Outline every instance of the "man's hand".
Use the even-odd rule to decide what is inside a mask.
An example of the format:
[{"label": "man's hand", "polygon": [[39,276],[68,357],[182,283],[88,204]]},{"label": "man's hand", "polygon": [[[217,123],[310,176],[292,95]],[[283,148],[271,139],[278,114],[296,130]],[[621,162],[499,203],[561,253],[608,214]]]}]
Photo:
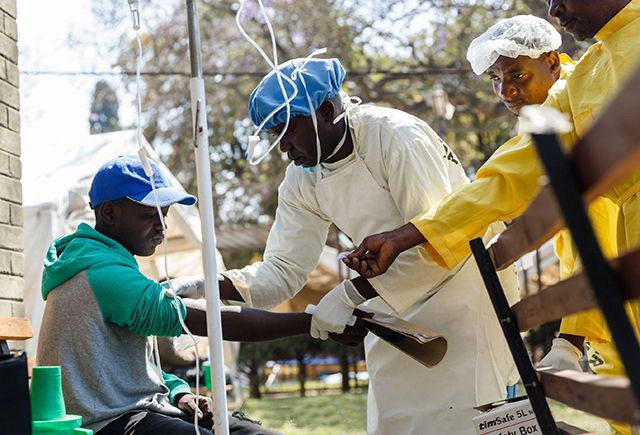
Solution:
[{"label": "man's hand", "polygon": [[353,314],[355,308],[366,300],[356,291],[353,285],[348,281],[344,281],[337,286],[324,296],[317,306],[312,316],[310,331],[313,338],[325,340],[329,337],[329,333],[343,333],[348,322]]},{"label": "man's hand", "polygon": [[414,225],[409,223],[395,230],[376,234],[365,238],[357,248],[342,260],[347,266],[366,278],[372,278],[385,273],[400,253],[406,250],[425,242],[427,241]]},{"label": "man's hand", "polygon": [[330,333],[329,336],[332,340],[346,346],[356,346],[362,343],[368,332],[368,330],[364,327],[365,323],[362,319],[358,319],[354,326],[347,326],[342,334]]},{"label": "man's hand", "polygon": [[198,413],[198,424],[203,427],[210,428],[213,426],[213,414],[211,410],[209,400],[203,396],[199,396],[197,401],[195,395],[190,393],[187,393],[177,396],[178,401],[177,406],[179,409],[191,416],[196,412]]}]

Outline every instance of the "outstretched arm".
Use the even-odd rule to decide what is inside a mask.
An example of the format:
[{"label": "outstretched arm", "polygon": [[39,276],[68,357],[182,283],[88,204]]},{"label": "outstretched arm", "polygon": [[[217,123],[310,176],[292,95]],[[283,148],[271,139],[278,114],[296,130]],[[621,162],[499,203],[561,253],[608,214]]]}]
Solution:
[{"label": "outstretched arm", "polygon": [[[291,336],[306,334],[310,328],[310,315],[303,313],[275,313],[243,307],[231,307],[223,306],[221,310],[223,338],[230,341],[264,341]],[[185,323],[193,334],[201,336],[207,336],[206,308],[203,300],[182,299],[188,311],[185,318]]]},{"label": "outstretched arm", "polygon": [[[513,138],[502,145],[477,172],[475,180],[434,203],[423,205],[424,211],[396,230],[367,237],[355,251],[345,259],[345,264],[368,278],[383,274],[402,252],[421,243],[435,262],[451,270],[469,254],[469,241],[484,234],[490,223],[514,219],[524,211],[539,190],[539,180],[543,172],[530,137],[522,134]],[[568,95],[564,86],[554,86],[543,105],[571,115]],[[577,141],[577,133],[573,130],[561,137],[563,142],[568,148]]]},{"label": "outstretched arm", "polygon": [[241,269],[222,272],[225,278],[220,284],[222,299],[243,301],[250,307],[268,309],[292,298],[304,285],[309,274],[313,271],[317,264],[326,240],[330,223],[327,217],[319,210],[312,205],[307,197],[310,187],[303,181],[304,175],[299,169],[289,168],[278,192],[278,204],[275,220],[268,237],[262,261],[256,262]]},{"label": "outstretched arm", "polygon": [[433,259],[439,264],[450,269],[457,265],[469,252],[468,242],[474,238],[482,236],[491,223],[515,218],[524,211],[539,189],[538,180],[542,173],[538,160],[529,138],[519,136],[512,139],[500,147],[478,172],[474,181],[460,188],[425,210],[408,223],[395,230],[370,236],[364,239],[360,246],[345,259],[345,264],[369,279],[384,273],[400,253],[421,243]]},{"label": "outstretched arm", "polygon": [[[292,336],[308,334],[310,330],[311,315],[304,313],[276,313],[254,309],[234,306],[235,307],[222,307],[222,317],[223,339],[231,341],[265,341]],[[201,336],[207,336],[206,311],[204,301],[188,299],[182,299],[187,309],[185,323],[193,334]],[[361,342],[367,333],[359,324],[355,327],[348,331],[348,335],[337,340],[345,344],[352,345]]]},{"label": "outstretched arm", "polygon": [[382,274],[387,271],[399,254],[411,248],[427,242],[423,234],[411,223],[408,223],[395,230],[379,233],[366,237],[357,248],[342,260],[348,267],[359,273],[362,277],[371,278]]}]

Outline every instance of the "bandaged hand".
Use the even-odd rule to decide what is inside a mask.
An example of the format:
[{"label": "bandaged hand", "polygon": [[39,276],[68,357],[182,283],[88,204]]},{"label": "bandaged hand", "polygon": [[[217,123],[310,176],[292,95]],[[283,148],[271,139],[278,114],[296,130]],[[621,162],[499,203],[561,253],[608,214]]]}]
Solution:
[{"label": "bandaged hand", "polygon": [[554,338],[551,349],[547,355],[537,364],[537,367],[550,367],[557,370],[573,370],[581,372],[582,370],[579,361],[582,356],[582,352],[567,340],[562,338]]},{"label": "bandaged hand", "polygon": [[204,276],[200,275],[201,276],[188,276],[176,278],[162,283],[164,285],[168,287],[168,284],[170,284],[172,291],[177,295],[181,297],[195,299],[201,299],[205,297],[204,286]]},{"label": "bandaged hand", "polygon": [[325,340],[329,337],[329,333],[342,334],[356,307],[365,302],[365,298],[360,295],[350,281],[344,281],[337,286],[324,296],[317,306],[312,316],[310,332],[313,338]]}]

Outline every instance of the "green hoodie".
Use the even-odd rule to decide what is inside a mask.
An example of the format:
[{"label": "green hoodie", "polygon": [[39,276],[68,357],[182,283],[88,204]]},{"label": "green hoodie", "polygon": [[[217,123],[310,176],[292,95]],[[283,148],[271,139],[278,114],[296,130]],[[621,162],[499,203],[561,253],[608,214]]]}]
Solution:
[{"label": "green hoodie", "polygon": [[172,403],[178,394],[191,392],[188,384],[175,376],[163,373],[150,361],[153,352],[149,336],[179,336],[182,331],[176,308],[186,317],[186,309],[180,298],[173,299],[161,285],[142,274],[134,257],[120,244],[85,224],[81,224],[76,232],[53,242],[46,255],[42,284],[42,293],[46,303],[39,339],[37,360],[39,365],[60,365],[62,369],[62,381],[67,409],[71,414],[82,415],[84,424],[97,431],[123,413],[139,409],[145,409],[176,417],[185,417]]},{"label": "green hoodie", "polygon": [[[127,328],[132,332],[147,336],[178,336],[183,332],[178,318],[175,301],[160,284],[144,276],[139,270],[139,266],[134,256],[116,241],[102,234],[83,222],[74,233],[60,238],[52,243],[45,257],[42,284],[42,296],[46,300],[50,292],[82,271],[85,271],[90,285],[104,319]],[[183,318],[186,314],[186,309],[178,297]]]}]

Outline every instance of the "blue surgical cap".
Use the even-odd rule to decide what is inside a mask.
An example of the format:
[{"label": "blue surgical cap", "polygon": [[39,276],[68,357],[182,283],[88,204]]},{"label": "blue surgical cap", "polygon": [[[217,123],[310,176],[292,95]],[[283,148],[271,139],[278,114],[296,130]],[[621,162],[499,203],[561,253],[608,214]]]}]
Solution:
[{"label": "blue surgical cap", "polygon": [[[310,117],[311,113],[305,90],[299,75],[304,74],[304,79],[314,111],[325,101],[338,95],[346,74],[346,71],[338,59],[306,59],[302,58],[291,60],[280,65],[280,71],[290,77],[297,66],[307,62],[294,80],[299,92],[290,104],[290,118],[301,115]],[[262,80],[250,95],[248,109],[250,118],[255,125],[259,126],[271,112],[284,103],[285,99],[279,84],[275,71],[271,71]],[[267,121],[263,128],[268,130],[286,121],[287,110],[285,106]],[[294,91],[292,86],[286,80],[282,80],[287,93],[290,97]]]}]

